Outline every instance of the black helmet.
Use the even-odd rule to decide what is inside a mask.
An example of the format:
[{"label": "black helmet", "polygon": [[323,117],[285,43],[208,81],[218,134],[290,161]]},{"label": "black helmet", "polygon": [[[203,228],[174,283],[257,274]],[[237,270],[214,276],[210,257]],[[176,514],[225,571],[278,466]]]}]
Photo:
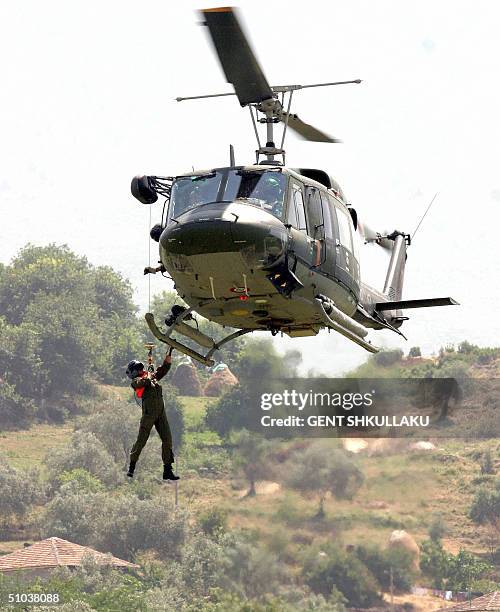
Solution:
[{"label": "black helmet", "polygon": [[137,377],[141,370],[144,370],[144,364],[141,362],[137,360],[133,360],[129,362],[129,363],[126,370],[126,375],[131,379],[132,379]]}]

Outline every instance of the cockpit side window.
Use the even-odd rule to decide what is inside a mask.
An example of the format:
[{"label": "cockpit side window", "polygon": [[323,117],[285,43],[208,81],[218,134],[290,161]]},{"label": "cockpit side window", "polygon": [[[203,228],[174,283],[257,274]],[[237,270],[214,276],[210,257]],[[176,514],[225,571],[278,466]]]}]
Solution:
[{"label": "cockpit side window", "polygon": [[212,172],[204,175],[184,177],[177,178],[172,186],[171,196],[170,201],[171,201],[169,215],[170,218],[175,218],[201,204],[217,201],[222,178],[222,173],[218,172]]}]

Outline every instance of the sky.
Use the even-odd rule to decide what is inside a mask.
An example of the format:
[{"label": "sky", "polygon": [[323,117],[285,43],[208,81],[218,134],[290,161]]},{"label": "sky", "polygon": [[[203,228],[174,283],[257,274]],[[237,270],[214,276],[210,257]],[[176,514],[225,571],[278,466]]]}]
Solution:
[{"label": "sky", "polygon": [[[464,338],[481,345],[498,344],[500,328],[495,309],[500,300],[498,230],[500,219],[500,88],[497,81],[500,70],[499,4],[486,1],[318,1],[246,0],[239,3],[247,31],[270,84],[311,83],[362,78],[362,85],[304,90],[295,95],[293,110],[303,119],[343,140],[343,144],[316,144],[287,135],[287,160],[290,165],[323,168],[336,177],[361,219],[376,229],[412,232],[435,193],[439,194],[408,252],[404,298],[453,296],[461,306],[409,311],[411,318],[404,327],[408,342],[389,332],[371,332],[370,337],[378,346],[408,348],[418,344],[427,355]],[[214,2],[170,1],[32,1],[24,0],[0,5],[0,52],[3,59],[0,107],[0,261],[7,264],[27,242],[65,244],[95,265],[110,265],[132,281],[136,301],[144,312],[148,303],[148,280],[141,275],[144,266],[158,258],[157,245],[148,239],[148,229],[161,216],[161,206],[145,207],[130,196],[130,179],[137,174],[173,175],[199,168],[222,166],[228,162],[228,143],[235,145],[237,163],[253,163],[255,142],[247,111],[232,98],[176,103],[177,96],[233,91],[225,79],[194,9],[218,5]],[[367,359],[364,350],[338,335],[323,332],[316,338],[276,340],[280,350],[299,347],[304,357],[304,370],[336,375]],[[368,244],[362,251],[362,277],[381,287],[387,262],[378,248]],[[151,281],[152,293],[171,287],[167,280],[155,277]]]}]

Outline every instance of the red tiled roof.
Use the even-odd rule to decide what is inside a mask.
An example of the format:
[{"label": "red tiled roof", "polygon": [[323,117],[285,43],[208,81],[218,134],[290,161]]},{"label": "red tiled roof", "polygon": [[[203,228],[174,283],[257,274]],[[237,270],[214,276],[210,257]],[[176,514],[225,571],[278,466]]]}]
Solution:
[{"label": "red tiled roof", "polygon": [[86,555],[92,555],[97,563],[110,564],[115,567],[132,568],[137,568],[138,566],[110,555],[103,554],[88,547],[82,546],[54,536],[36,543],[30,546],[0,557],[0,572],[9,572],[18,570],[52,568],[63,566],[75,567],[81,564],[82,558]]},{"label": "red tiled roof", "polygon": [[495,591],[477,598],[475,598],[470,601],[466,601],[447,608],[441,608],[439,612],[495,612],[500,612],[500,591]]}]

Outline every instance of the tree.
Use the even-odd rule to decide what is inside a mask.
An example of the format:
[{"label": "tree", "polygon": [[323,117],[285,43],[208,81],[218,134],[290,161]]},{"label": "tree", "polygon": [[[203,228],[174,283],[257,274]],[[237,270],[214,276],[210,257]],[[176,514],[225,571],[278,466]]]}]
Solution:
[{"label": "tree", "polygon": [[123,377],[125,363],[140,351],[140,334],[136,317],[136,308],[132,302],[132,289],[130,283],[108,267],[93,267],[86,259],[71,252],[67,246],[57,246],[53,244],[45,247],[26,246],[8,266],[4,267],[0,276],[0,311],[3,317],[0,326],[3,340],[0,352],[0,376],[13,384],[17,393],[35,400],[49,399],[56,400],[66,393],[85,393],[88,384],[103,381],[110,382]]},{"label": "tree", "polygon": [[440,541],[432,540],[426,540],[421,545],[420,568],[423,573],[432,579],[432,587],[439,589],[443,588],[449,572],[450,560],[450,555],[444,550]]},{"label": "tree", "polygon": [[412,347],[411,347],[408,354],[409,357],[421,357],[421,351],[420,347],[416,346]]},{"label": "tree", "polygon": [[387,591],[391,588],[391,580],[395,589],[403,591],[410,591],[413,583],[414,573],[412,568],[413,560],[413,556],[410,552],[403,549],[389,548],[383,550],[376,546],[358,546],[356,549],[356,555],[368,568],[383,589]]},{"label": "tree", "polygon": [[482,578],[491,569],[490,566],[471,553],[462,549],[455,555],[446,552],[443,548],[441,543],[436,541],[426,540],[421,544],[421,554],[420,567],[423,573],[431,578],[434,588],[445,588],[451,590],[465,591],[470,589],[473,582]]},{"label": "tree", "polygon": [[470,590],[473,583],[477,580],[481,579],[491,568],[490,566],[468,551],[461,549],[456,556],[451,555],[449,559],[449,564],[447,580],[447,588],[456,591],[466,591]]},{"label": "tree", "polygon": [[298,490],[319,495],[319,504],[317,518],[324,517],[324,502],[327,492],[331,492],[337,499],[351,499],[362,485],[364,478],[360,469],[344,452],[338,449],[332,449],[320,443],[314,443],[297,457],[292,457],[285,466],[285,479],[288,485]]},{"label": "tree", "polygon": [[238,378],[243,381],[253,381],[258,382],[265,380],[280,378],[290,378],[296,376],[301,360],[301,355],[299,351],[293,350],[281,355],[277,352],[275,343],[270,339],[249,339],[239,353],[231,367]]},{"label": "tree", "polygon": [[205,424],[207,428],[218,433],[222,438],[227,438],[232,431],[244,428],[249,428],[253,425],[252,416],[248,408],[250,401],[250,395],[248,387],[240,385],[236,385],[219,398],[218,401],[208,404],[205,414]]},{"label": "tree", "polygon": [[380,603],[379,586],[375,578],[357,556],[331,544],[325,544],[321,549],[313,548],[304,561],[303,576],[306,583],[314,592],[319,593],[326,597],[336,588],[342,593],[347,600],[348,605],[354,607],[369,607]]},{"label": "tree", "polygon": [[378,365],[384,367],[389,367],[396,364],[402,359],[403,355],[403,351],[399,349],[389,350],[381,351],[370,358]]},{"label": "tree", "polygon": [[79,302],[87,302],[92,294],[92,281],[89,274],[90,266],[86,258],[77,256],[66,246],[58,246],[52,244],[42,248],[27,244],[6,268],[1,280],[0,291],[0,310],[8,322],[18,326],[24,319],[26,311],[32,301],[41,295],[50,295],[60,297],[71,295]]},{"label": "tree", "polygon": [[100,339],[95,337],[95,331],[99,329],[97,307],[88,300],[69,294],[62,299],[58,295],[40,294],[34,298],[26,308],[24,315],[24,323],[31,326],[38,338],[38,355],[42,362],[42,375],[41,396],[49,398],[58,397],[65,393],[84,393],[90,380],[97,378],[96,360],[100,346]]},{"label": "tree", "polygon": [[103,493],[88,493],[80,491],[69,491],[57,494],[45,507],[41,519],[41,531],[45,537],[59,537],[86,546],[93,546],[95,539],[94,535],[97,524],[106,508],[106,504],[110,497]]},{"label": "tree", "polygon": [[233,468],[236,474],[243,474],[250,486],[246,496],[256,496],[255,485],[256,481],[260,479],[269,478],[270,470],[269,462],[265,458],[270,449],[270,442],[264,439],[258,434],[248,432],[247,430],[242,430],[231,437],[231,442],[234,446],[233,451]]},{"label": "tree", "polygon": [[34,470],[24,473],[11,467],[5,458],[0,456],[0,526],[3,530],[14,520],[18,520],[23,518],[32,506],[41,496],[41,491],[38,473]]}]

